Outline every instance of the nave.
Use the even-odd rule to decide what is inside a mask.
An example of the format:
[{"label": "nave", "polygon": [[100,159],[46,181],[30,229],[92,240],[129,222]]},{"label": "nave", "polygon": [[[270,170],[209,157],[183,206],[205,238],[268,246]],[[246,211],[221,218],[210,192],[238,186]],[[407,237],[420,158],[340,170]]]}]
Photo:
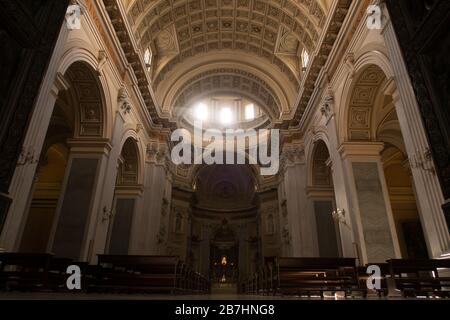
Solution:
[{"label": "nave", "polygon": [[284,299],[329,300],[448,299],[450,259],[450,148],[448,94],[450,1],[444,0],[83,0],[0,1],[0,63],[0,298],[125,299]]}]

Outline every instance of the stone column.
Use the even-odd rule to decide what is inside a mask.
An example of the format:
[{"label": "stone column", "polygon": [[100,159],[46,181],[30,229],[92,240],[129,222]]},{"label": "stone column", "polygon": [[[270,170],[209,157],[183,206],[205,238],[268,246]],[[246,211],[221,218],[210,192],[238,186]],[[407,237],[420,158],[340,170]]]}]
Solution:
[{"label": "stone column", "polygon": [[107,141],[101,140],[69,140],[70,152],[62,194],[56,213],[53,231],[50,237],[49,246],[49,251],[55,253],[56,256],[71,258],[82,261],[86,261],[91,255],[93,247],[96,223],[100,210],[99,206],[108,159],[108,155],[111,149],[111,147]]},{"label": "stone column", "polygon": [[306,186],[306,165],[304,157],[304,150],[302,146],[297,144],[292,144],[283,146],[283,151],[284,171],[283,175],[287,212],[287,225],[282,226],[282,233],[284,238],[288,237],[291,244],[292,256],[299,256],[306,257],[315,255],[315,224],[314,217],[311,211],[307,209]]},{"label": "stone column", "polygon": [[37,98],[26,136],[22,148],[22,153],[15,171],[14,176],[9,189],[9,195],[12,200],[6,219],[0,238],[0,247],[8,251],[18,251],[20,244],[23,230],[27,217],[29,199],[32,195],[32,188],[40,154],[43,146],[54,107],[58,94],[60,90],[67,90],[68,86],[63,76],[57,72],[64,47],[69,32],[65,25],[62,28],[47,71]]},{"label": "stone column", "polygon": [[[333,161],[330,161],[329,166],[330,164],[333,179],[334,191],[336,206],[337,211],[342,210],[345,212],[350,212],[350,205],[349,200],[351,199],[349,195],[348,184],[346,180],[341,159],[337,159]],[[337,219],[339,227],[339,236],[341,243],[342,257],[358,257],[358,253],[355,247],[355,234],[352,227],[352,214],[344,215],[344,220]]]},{"label": "stone column", "polygon": [[145,174],[143,190],[143,200],[140,206],[137,210],[136,215],[140,222],[136,230],[140,235],[134,240],[136,250],[143,254],[158,254],[164,251],[168,233],[168,222],[170,209],[171,193],[171,176],[166,165],[166,152],[165,146],[156,142],[148,144],[145,168]]},{"label": "stone column", "polygon": [[400,250],[390,203],[389,196],[381,160],[380,153],[383,148],[383,143],[357,142],[342,144],[339,150],[344,161],[344,167],[345,173],[349,180],[349,185],[351,192],[349,195],[351,215],[355,220],[352,226],[356,232],[361,254],[361,264],[372,263],[379,263],[391,258],[400,258]]},{"label": "stone column", "polygon": [[[341,156],[338,150],[339,147],[338,132],[336,124],[336,119],[334,111],[334,94],[329,90],[322,103],[321,111],[325,125],[328,131],[329,147],[330,158],[328,164],[331,169],[336,207],[336,208],[344,212],[350,213],[350,203],[351,195]],[[356,246],[356,235],[353,226],[353,219],[351,214],[347,214],[343,216],[343,220],[338,220],[342,254],[343,257],[358,257],[358,252]]]},{"label": "stone column", "polygon": [[[419,108],[407,69],[403,59],[403,56],[390,19],[389,18],[382,33],[384,37],[395,78],[395,88],[393,88],[392,93],[403,137],[410,162],[415,188],[419,196],[417,200],[425,236],[429,252],[432,258],[437,258],[450,253],[450,237],[444,215],[441,207],[444,203],[444,199],[437,175],[433,171],[432,159],[429,155],[430,148],[420,114]],[[388,17],[387,9],[384,16]]]},{"label": "stone column", "polygon": [[199,240],[201,240],[198,245],[199,249],[198,250],[198,258],[199,262],[198,263],[199,267],[198,271],[205,276],[210,276],[210,253],[211,249],[210,245],[213,235],[212,236],[213,230],[213,225],[201,219],[196,218],[197,223],[200,225],[200,236]]}]

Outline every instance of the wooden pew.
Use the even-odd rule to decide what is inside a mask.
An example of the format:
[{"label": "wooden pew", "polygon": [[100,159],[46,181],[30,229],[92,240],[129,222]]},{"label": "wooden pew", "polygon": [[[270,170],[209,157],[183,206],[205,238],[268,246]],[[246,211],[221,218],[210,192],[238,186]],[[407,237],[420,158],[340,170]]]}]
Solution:
[{"label": "wooden pew", "polygon": [[365,296],[366,288],[361,288],[358,283],[356,267],[356,259],[352,258],[286,258],[280,257],[275,259],[275,271],[273,280],[273,294],[290,294],[311,296],[316,295],[324,298],[324,292],[329,292],[333,293],[340,292],[345,292],[345,297],[352,296],[356,293]]},{"label": "wooden pew", "polygon": [[396,259],[392,259],[387,261],[389,265],[389,269],[390,277],[393,281],[396,290],[400,290],[404,297],[450,297],[450,277],[443,277],[439,275],[441,269],[450,269],[450,260],[448,259],[436,260],[438,259],[420,260]]},{"label": "wooden pew", "polygon": [[96,283],[90,286],[93,290],[123,292],[144,292],[179,293],[189,290],[190,283],[186,278],[188,272],[183,264],[178,257],[174,256],[114,255],[98,255],[98,263],[100,268]]},{"label": "wooden pew", "polygon": [[50,262],[49,273],[49,289],[57,291],[61,291],[61,290],[65,291],[67,288],[66,284],[68,276],[67,272],[67,268],[71,265],[75,264],[72,259],[64,258],[58,258],[52,257]]},{"label": "wooden pew", "polygon": [[7,290],[22,290],[26,291],[45,290],[49,290],[49,273],[51,268],[52,254],[19,253],[0,253],[0,289]]},{"label": "wooden pew", "polygon": [[[178,257],[172,256],[135,256],[99,255],[99,275],[94,287],[113,290],[126,291],[137,291],[183,293],[189,293],[196,294],[209,292],[210,288],[209,281],[203,276],[180,261]],[[130,285],[126,284],[129,279]],[[136,283],[141,284],[136,287]]]}]

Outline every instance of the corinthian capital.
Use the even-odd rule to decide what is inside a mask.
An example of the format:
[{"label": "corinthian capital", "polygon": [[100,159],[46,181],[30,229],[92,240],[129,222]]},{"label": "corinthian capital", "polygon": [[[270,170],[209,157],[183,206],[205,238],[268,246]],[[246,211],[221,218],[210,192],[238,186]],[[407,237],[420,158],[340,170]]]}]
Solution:
[{"label": "corinthian capital", "polygon": [[294,143],[296,144],[287,144],[283,146],[282,154],[281,155],[281,159],[284,166],[291,166],[304,163],[304,148],[302,144],[298,144]]},{"label": "corinthian capital", "polygon": [[152,142],[154,143],[150,143],[147,145],[146,154],[146,160],[150,162],[154,162],[158,150],[158,146],[157,142]]},{"label": "corinthian capital", "polygon": [[152,163],[159,165],[166,165],[169,153],[168,152],[168,148],[166,144],[159,141],[153,141],[147,145],[146,156],[146,161]]}]

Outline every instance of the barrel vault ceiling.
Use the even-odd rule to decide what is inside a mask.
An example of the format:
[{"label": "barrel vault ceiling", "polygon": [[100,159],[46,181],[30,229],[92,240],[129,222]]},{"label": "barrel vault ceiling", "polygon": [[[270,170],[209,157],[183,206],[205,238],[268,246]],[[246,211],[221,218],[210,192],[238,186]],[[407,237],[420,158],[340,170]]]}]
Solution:
[{"label": "barrel vault ceiling", "polygon": [[[123,50],[136,76],[141,94],[154,124],[174,129],[174,110],[186,106],[198,97],[223,93],[233,93],[252,99],[262,106],[274,124],[282,128],[298,125],[314,89],[314,85],[321,69],[327,59],[352,0],[135,0],[103,0]],[[307,69],[302,64],[302,54],[305,50],[311,56]],[[151,52],[151,62],[146,65],[144,56],[147,49]]]}]

